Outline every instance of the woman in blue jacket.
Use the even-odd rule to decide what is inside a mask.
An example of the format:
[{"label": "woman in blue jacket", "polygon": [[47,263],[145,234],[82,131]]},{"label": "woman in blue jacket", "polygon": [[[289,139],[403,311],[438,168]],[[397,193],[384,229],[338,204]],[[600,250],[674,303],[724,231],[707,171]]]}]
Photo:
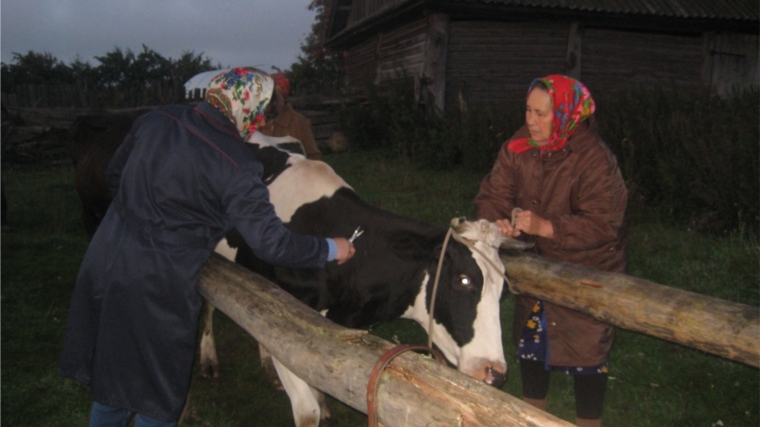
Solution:
[{"label": "woman in blue jacket", "polygon": [[188,392],[195,349],[198,317],[203,301],[195,286],[200,270],[220,239],[235,227],[258,257],[275,265],[302,268],[322,267],[329,261],[345,262],[354,254],[354,248],[345,238],[325,239],[290,233],[276,216],[266,186],[261,182],[262,166],[242,141],[266,120],[265,113],[275,84],[267,75],[253,68],[236,68],[216,77],[207,91],[207,99],[196,107],[175,105],[162,107],[138,118],[108,166],[107,179],[115,197],[89,246],[79,272],[70,309],[60,365],[60,373],[90,386],[94,402],[90,426],[125,426],[134,414],[136,426],[174,426],[179,417]]}]

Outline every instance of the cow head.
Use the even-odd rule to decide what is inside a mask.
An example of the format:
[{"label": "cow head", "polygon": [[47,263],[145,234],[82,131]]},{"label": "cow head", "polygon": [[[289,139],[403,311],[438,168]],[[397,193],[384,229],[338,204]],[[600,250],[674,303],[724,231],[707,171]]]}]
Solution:
[{"label": "cow head", "polygon": [[429,307],[438,259],[443,246],[444,234],[432,240],[418,238],[415,256],[428,259],[428,267],[424,274],[422,288],[413,305],[403,316],[417,320],[433,336],[433,341],[450,361],[457,365],[458,370],[486,383],[499,387],[506,381],[507,367],[503,351],[499,304],[504,284],[504,267],[499,257],[498,248],[509,240],[501,235],[494,224],[484,220],[473,222],[458,218],[452,221],[452,226],[458,234],[475,246],[476,251],[453,239],[449,240],[445,253],[436,298],[433,331],[429,330]]}]

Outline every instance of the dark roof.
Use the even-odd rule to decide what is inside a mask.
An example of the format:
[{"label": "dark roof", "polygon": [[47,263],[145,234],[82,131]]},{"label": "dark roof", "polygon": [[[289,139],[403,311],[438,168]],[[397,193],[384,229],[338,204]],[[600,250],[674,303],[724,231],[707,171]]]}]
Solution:
[{"label": "dark roof", "polygon": [[[363,37],[355,37],[361,33],[372,33],[374,27],[382,22],[400,20],[423,16],[426,10],[439,10],[463,16],[471,16],[475,13],[493,18],[536,15],[573,16],[588,16],[598,20],[608,18],[607,23],[619,23],[638,28],[661,27],[684,32],[693,31],[734,31],[757,34],[760,30],[760,2],[756,0],[381,0],[334,0],[333,8],[327,34],[328,45],[338,46],[343,43],[353,43]],[[671,21],[679,23],[676,27],[667,27]]]},{"label": "dark roof", "polygon": [[473,3],[499,4],[504,6],[533,7],[573,11],[657,16],[662,17],[712,19],[723,19],[747,21],[758,21],[760,17],[760,3],[756,0],[464,0]]}]

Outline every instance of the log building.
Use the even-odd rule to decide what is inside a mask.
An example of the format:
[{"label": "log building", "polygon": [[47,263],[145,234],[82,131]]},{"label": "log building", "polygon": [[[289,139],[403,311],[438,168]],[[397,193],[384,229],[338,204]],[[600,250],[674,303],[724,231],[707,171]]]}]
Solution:
[{"label": "log building", "polygon": [[379,84],[401,77],[414,77],[423,99],[441,110],[463,102],[499,105],[523,96],[532,78],[554,73],[565,74],[582,80],[592,92],[613,91],[626,87],[659,85],[706,89],[717,95],[725,95],[734,90],[758,85],[758,41],[760,11],[757,0],[361,0],[332,0],[326,36],[327,46],[344,54],[346,84],[349,89],[360,90],[368,84]]}]

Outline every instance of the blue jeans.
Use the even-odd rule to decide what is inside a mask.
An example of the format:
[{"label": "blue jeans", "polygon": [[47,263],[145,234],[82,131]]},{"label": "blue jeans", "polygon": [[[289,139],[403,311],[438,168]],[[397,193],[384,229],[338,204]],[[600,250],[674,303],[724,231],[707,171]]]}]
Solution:
[{"label": "blue jeans", "polygon": [[140,414],[135,414],[129,410],[103,405],[94,401],[92,408],[89,427],[127,427],[132,416],[135,415],[135,420],[134,427],[175,427],[177,422],[165,422]]}]

